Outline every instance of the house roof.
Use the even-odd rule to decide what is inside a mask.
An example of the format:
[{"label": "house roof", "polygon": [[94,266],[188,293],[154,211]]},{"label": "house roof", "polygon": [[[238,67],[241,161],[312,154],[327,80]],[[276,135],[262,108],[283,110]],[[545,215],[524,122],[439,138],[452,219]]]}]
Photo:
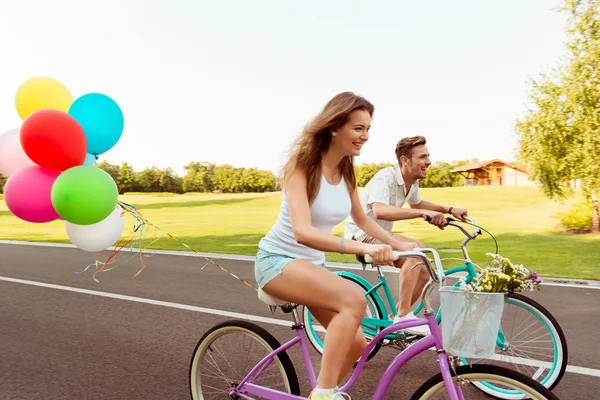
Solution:
[{"label": "house roof", "polygon": [[450,171],[453,172],[463,172],[480,169],[490,164],[495,163],[500,163],[508,167],[524,173],[529,173],[526,169],[520,166],[506,162],[502,160],[498,159],[493,159],[491,160],[466,164],[455,168]]}]

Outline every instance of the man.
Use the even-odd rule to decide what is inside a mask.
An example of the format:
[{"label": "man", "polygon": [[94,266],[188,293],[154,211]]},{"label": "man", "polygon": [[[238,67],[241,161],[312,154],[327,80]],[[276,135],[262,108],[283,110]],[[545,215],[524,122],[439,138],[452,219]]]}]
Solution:
[{"label": "man", "polygon": [[[391,234],[394,221],[417,218],[430,219],[429,223],[443,229],[446,223],[444,214],[450,214],[456,218],[462,220],[467,216],[467,210],[450,206],[439,205],[425,200],[421,200],[419,192],[419,179],[424,179],[428,168],[431,164],[425,138],[421,136],[406,137],[399,141],[395,151],[398,165],[385,168],[377,172],[368,183],[360,195],[361,204],[366,214],[373,219]],[[420,296],[424,287],[428,281],[429,275],[424,265],[415,259],[403,259],[395,266],[402,267],[400,273],[398,314],[394,317],[394,322],[416,318],[412,311],[412,306]],[[367,243],[377,243],[377,240],[369,236],[355,225],[350,216],[346,221],[344,237]],[[427,325],[404,329],[406,333],[424,336],[431,334]],[[405,236],[393,234],[399,241],[415,243],[419,247],[425,247],[419,241]],[[409,204],[410,208],[401,208],[405,203]]]}]

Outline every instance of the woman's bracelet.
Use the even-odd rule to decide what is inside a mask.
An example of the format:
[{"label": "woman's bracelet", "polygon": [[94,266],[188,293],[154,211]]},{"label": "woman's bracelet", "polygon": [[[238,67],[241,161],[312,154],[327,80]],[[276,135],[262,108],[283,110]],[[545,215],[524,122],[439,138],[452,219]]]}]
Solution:
[{"label": "woman's bracelet", "polygon": [[344,254],[344,239],[345,241],[344,237],[341,237],[340,239],[339,246],[339,250],[340,254]]}]

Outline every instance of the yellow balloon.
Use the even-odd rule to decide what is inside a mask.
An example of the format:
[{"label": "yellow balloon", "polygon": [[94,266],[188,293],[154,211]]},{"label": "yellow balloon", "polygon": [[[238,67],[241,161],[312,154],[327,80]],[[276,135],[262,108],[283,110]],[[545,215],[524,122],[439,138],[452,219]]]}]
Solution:
[{"label": "yellow balloon", "polygon": [[19,88],[15,97],[15,103],[17,111],[22,120],[31,114],[42,109],[55,109],[68,112],[70,107],[74,100],[72,95],[68,89],[61,83],[54,79],[46,77],[35,77],[24,82]]}]

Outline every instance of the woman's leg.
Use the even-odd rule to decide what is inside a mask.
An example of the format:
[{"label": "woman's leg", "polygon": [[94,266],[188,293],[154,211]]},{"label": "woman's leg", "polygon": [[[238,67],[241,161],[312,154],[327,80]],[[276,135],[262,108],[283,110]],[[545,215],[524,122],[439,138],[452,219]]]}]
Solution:
[{"label": "woman's leg", "polygon": [[[362,328],[359,326],[349,350],[342,364],[336,386],[339,386],[340,384],[352,369],[354,364],[363,353],[367,344]],[[326,336],[329,332],[328,327],[331,320],[335,315],[335,313],[327,310],[309,307],[311,313],[327,331]]]},{"label": "woman's leg", "polygon": [[356,337],[356,333],[366,313],[366,300],[360,289],[353,284],[323,268],[304,260],[297,259],[289,263],[280,274],[267,283],[262,289],[267,293],[278,298],[307,306],[311,309],[320,309],[328,311],[334,314],[328,323],[320,372],[317,382],[319,388],[326,389],[333,388],[337,385],[346,358]]}]

